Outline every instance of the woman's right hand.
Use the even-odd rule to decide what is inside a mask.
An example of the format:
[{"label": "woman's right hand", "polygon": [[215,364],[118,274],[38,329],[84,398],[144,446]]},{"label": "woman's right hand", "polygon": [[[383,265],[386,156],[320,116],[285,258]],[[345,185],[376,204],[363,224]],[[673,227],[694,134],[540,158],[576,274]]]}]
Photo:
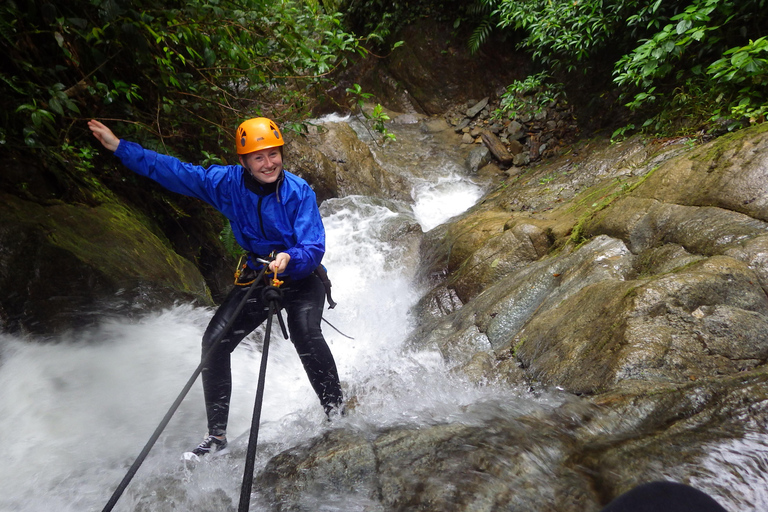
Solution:
[{"label": "woman's right hand", "polygon": [[118,148],[119,140],[110,129],[100,122],[95,120],[89,120],[88,126],[94,135],[102,144],[105,148],[113,152]]}]

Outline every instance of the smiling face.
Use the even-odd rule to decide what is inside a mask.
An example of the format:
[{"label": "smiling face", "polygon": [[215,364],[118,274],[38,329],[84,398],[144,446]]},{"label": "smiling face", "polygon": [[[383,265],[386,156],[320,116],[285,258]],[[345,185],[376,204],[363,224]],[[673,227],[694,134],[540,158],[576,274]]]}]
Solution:
[{"label": "smiling face", "polygon": [[261,150],[245,154],[240,156],[240,162],[251,174],[256,180],[262,183],[267,184],[275,182],[278,178],[282,169],[282,154],[280,146]]}]

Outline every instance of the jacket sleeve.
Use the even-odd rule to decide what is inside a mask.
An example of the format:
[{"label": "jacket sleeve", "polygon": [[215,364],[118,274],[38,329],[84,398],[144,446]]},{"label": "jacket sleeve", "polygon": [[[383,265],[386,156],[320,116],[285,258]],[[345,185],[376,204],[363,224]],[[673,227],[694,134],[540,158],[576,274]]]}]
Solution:
[{"label": "jacket sleeve", "polygon": [[299,279],[309,276],[320,264],[325,252],[325,231],[317,204],[315,194],[307,185],[300,197],[295,199],[299,201],[296,218],[294,222],[295,245],[284,251],[292,257],[286,270],[293,277]]},{"label": "jacket sleeve", "polygon": [[148,150],[135,143],[121,139],[115,154],[125,166],[140,175],[148,177],[155,181],[170,191],[201,199],[220,210],[224,207],[225,198],[223,192],[227,188],[221,186],[228,178],[228,166],[212,166],[206,169],[200,166],[183,162],[174,157]]}]

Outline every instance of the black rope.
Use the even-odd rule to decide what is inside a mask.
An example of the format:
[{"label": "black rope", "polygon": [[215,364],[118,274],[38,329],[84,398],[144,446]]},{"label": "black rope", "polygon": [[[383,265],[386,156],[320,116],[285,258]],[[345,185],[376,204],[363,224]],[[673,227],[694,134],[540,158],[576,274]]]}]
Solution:
[{"label": "black rope", "polygon": [[262,293],[262,300],[270,305],[263,345],[259,376],[250,432],[240,496],[238,512],[248,512],[252,487],[255,464],[255,459],[265,384],[266,369],[273,315],[277,315],[284,337],[288,340],[288,334],[279,311],[282,292],[273,285],[264,289]]},{"label": "black rope", "polygon": [[323,317],[322,320],[325,322],[332,328],[337,332],[343,336],[349,339],[354,340],[355,338],[345,334],[332,324]]},{"label": "black rope", "polygon": [[220,342],[229,330],[249,298],[261,282],[267,267],[265,266],[250,286],[247,292],[222,331],[206,353],[179,395],[174,402],[125,476],[101,512],[107,512],[111,511],[125,490],[163,431],[200,374]]}]

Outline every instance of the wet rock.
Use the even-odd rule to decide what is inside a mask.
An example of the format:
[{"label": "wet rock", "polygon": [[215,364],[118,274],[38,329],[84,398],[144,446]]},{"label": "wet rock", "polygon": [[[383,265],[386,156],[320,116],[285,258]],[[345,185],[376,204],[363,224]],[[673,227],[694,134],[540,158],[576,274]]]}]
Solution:
[{"label": "wet rock", "polygon": [[321,492],[344,496],[348,502],[365,502],[368,510],[434,510],[469,511],[499,509],[538,511],[558,510],[568,512],[599,509],[598,497],[591,488],[589,478],[577,468],[566,463],[575,448],[568,432],[543,427],[556,421],[557,412],[506,419],[490,408],[478,411],[477,425],[404,426],[362,435],[342,430],[332,432],[310,444],[298,447],[271,460],[257,484],[269,494],[270,500],[283,508],[303,510],[308,498]]},{"label": "wet rock", "polygon": [[507,176],[497,164],[493,162],[489,162],[489,163],[480,168],[477,172],[477,177],[481,180],[490,183],[494,184],[503,183],[503,181]]},{"label": "wet rock", "polygon": [[[338,196],[357,194],[396,199],[406,199],[410,197],[410,187],[404,178],[389,172],[379,165],[367,145],[360,140],[352,128],[346,123],[326,123],[324,131],[311,144],[321,149],[323,157],[317,159],[324,168],[322,176],[328,176],[328,162],[332,163],[331,167],[332,175],[335,179]],[[333,179],[327,179],[331,184]]]},{"label": "wet rock", "polygon": [[473,118],[479,113],[488,105],[489,97],[486,97],[471,107],[467,109],[465,114],[467,118]]},{"label": "wet rock", "polygon": [[455,129],[456,133],[462,133],[464,129],[468,127],[471,121],[469,118],[464,118],[456,125]]},{"label": "wet rock", "polygon": [[506,129],[509,139],[514,140],[518,140],[524,137],[525,133],[523,125],[515,121],[511,121]]},{"label": "wet rock", "polygon": [[525,147],[523,144],[516,140],[511,140],[507,145],[508,151],[512,156],[512,162],[514,162],[514,157],[520,154],[524,151]]},{"label": "wet rock", "polygon": [[471,173],[477,173],[478,169],[484,166],[490,162],[490,152],[488,148],[484,146],[479,147],[475,148],[471,151],[467,160],[467,167]]},{"label": "wet rock", "polygon": [[[319,203],[340,195],[339,184],[337,177],[337,165],[329,158],[307,141],[295,137],[286,140],[285,153],[285,164],[290,167],[293,172],[306,180],[315,192]],[[310,140],[317,140],[320,135],[319,131],[313,130],[310,134]]]},{"label": "wet rock", "polygon": [[512,163],[516,166],[526,166],[531,162],[531,158],[530,153],[526,152],[521,152],[516,154],[515,153]]},{"label": "wet rock", "polygon": [[443,119],[438,118],[436,119],[429,119],[422,122],[420,126],[421,131],[425,133],[436,133],[444,131],[450,128],[449,124]]},{"label": "wet rock", "polygon": [[[558,302],[556,311],[543,305],[537,318],[530,321],[511,341],[522,364],[540,378],[576,393],[592,393],[608,390],[624,379],[638,379],[662,382],[681,382],[754,368],[762,358],[752,361],[741,359],[737,354],[763,354],[762,342],[749,341],[748,336],[757,334],[759,340],[768,337],[767,323],[768,303],[760,287],[750,283],[755,277],[746,267],[728,258],[717,257],[694,265],[682,271],[656,279],[635,281],[600,281]],[[718,318],[707,322],[708,317],[698,318],[691,313],[708,304],[717,304]],[[727,325],[728,329],[718,329],[716,325]],[[708,341],[720,347],[713,350]],[[747,343],[749,348],[734,349]]]},{"label": "wet rock", "polygon": [[84,205],[59,203],[43,205],[23,200],[14,196],[0,193],[0,248],[0,286],[3,290],[2,303],[4,327],[11,331],[49,336],[90,325],[108,314],[130,314],[138,309],[168,306],[177,300],[194,300],[201,304],[211,304],[212,300],[204,279],[193,263],[177,254],[166,239],[157,236],[136,213],[116,202],[92,207]]}]

